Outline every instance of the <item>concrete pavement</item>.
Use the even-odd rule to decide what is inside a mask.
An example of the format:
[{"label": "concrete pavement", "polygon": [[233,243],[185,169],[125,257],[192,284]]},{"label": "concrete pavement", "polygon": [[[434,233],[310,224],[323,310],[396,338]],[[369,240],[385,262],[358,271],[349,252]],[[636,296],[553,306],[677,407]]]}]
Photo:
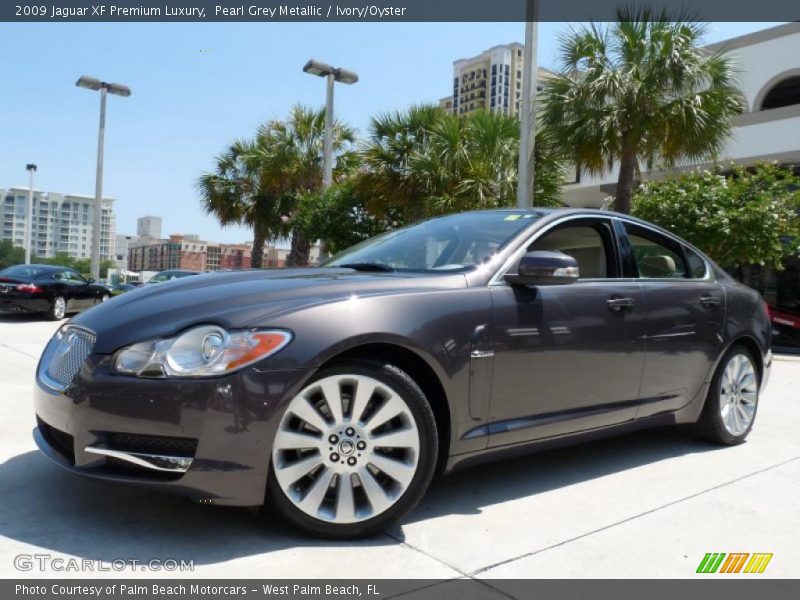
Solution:
[{"label": "concrete pavement", "polygon": [[800,370],[800,359],[776,359],[770,386],[761,401],[755,428],[745,445],[723,449],[690,439],[678,430],[655,430],[475,468],[436,481],[418,508],[397,528],[371,540],[343,543],[319,541],[305,537],[270,515],[257,516],[245,510],[194,505],[185,499],[86,481],[60,471],[36,450],[30,434],[35,422],[30,402],[34,371],[42,347],[60,324],[0,313],[0,577],[59,577],[130,576],[132,571],[106,572],[17,571],[13,558],[20,554],[48,554],[55,558],[148,560],[169,558],[194,561],[194,570],[180,573],[147,570],[145,576],[234,577],[391,578],[547,578],[692,577],[705,552],[770,552],[775,554],[763,577],[796,577],[800,570]]}]

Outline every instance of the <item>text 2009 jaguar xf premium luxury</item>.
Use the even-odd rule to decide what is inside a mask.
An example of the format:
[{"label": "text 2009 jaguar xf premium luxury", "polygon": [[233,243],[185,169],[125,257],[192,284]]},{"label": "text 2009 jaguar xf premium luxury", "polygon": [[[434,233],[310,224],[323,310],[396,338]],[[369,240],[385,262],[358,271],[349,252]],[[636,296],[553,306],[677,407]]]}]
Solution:
[{"label": "text 2009 jaguar xf premium luxury", "polygon": [[658,228],[627,216],[587,210],[497,210],[444,216],[388,233],[349,249],[321,268],[230,272],[191,277],[134,291],[107,302],[65,323],[46,347],[37,370],[35,441],[47,455],[68,470],[89,477],[175,491],[205,502],[229,505],[271,505],[298,526],[320,535],[350,537],[376,532],[399,519],[419,501],[434,474],[495,457],[642,427],[693,422],[706,437],[722,444],[738,444],[749,434],[771,363],[770,326],[764,305],[757,293],[735,282],[697,249]]}]

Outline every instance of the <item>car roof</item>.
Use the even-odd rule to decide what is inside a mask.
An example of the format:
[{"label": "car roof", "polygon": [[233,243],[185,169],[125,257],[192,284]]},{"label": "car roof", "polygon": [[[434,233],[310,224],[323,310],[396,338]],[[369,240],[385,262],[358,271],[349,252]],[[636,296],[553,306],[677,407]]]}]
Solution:
[{"label": "car roof", "polygon": [[7,268],[16,267],[33,267],[39,269],[43,271],[53,271],[65,269],[70,269],[75,270],[70,267],[65,267],[60,265],[56,265],[33,263],[13,265]]}]

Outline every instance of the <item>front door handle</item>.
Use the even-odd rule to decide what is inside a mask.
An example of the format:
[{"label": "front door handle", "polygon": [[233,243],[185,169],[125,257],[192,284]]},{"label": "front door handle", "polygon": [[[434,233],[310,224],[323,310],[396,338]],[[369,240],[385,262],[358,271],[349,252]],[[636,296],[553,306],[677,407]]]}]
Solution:
[{"label": "front door handle", "polygon": [[704,294],[700,299],[701,305],[706,308],[714,308],[720,305],[720,298],[716,296],[709,294]]},{"label": "front door handle", "polygon": [[616,311],[622,311],[623,309],[633,307],[635,303],[634,299],[629,297],[615,297],[607,300],[607,304],[610,309]]}]

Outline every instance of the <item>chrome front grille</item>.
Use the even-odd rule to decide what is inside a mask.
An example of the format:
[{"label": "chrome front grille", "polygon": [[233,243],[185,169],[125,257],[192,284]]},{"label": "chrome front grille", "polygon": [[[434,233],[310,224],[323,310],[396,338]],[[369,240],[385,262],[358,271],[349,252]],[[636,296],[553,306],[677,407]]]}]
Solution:
[{"label": "chrome front grille", "polygon": [[68,387],[91,352],[96,340],[95,333],[80,327],[67,325],[60,330],[53,342],[54,346],[48,357],[49,361],[44,367],[43,373],[45,382],[52,387],[62,390]]}]

